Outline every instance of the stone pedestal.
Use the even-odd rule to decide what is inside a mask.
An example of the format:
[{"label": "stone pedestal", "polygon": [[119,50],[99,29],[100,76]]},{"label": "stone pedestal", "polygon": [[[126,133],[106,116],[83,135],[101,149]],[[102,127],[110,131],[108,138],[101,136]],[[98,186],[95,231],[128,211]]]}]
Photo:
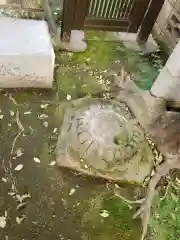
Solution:
[{"label": "stone pedestal", "polygon": [[166,100],[168,101],[179,102],[180,104],[180,41],[175,48],[173,52],[169,58],[165,66],[160,73],[156,80],[151,89],[151,93],[156,96],[158,97],[162,97]]},{"label": "stone pedestal", "polygon": [[0,20],[0,82],[0,88],[27,88],[31,87],[36,88],[51,88],[53,80],[54,64],[55,57],[50,38],[47,25],[45,21],[27,20],[22,19],[6,18],[1,17]]},{"label": "stone pedestal", "polygon": [[71,35],[70,42],[62,42],[61,39],[61,28],[58,28],[57,31],[58,33],[55,39],[54,40],[54,45],[59,48],[63,50],[65,50],[71,52],[82,52],[86,51],[87,47],[87,43],[85,41],[85,35],[83,31],[79,30],[73,30],[71,31]]},{"label": "stone pedestal", "polygon": [[120,41],[122,41],[124,45],[128,48],[132,49],[136,51],[142,51],[143,54],[149,54],[154,52],[158,52],[159,51],[159,47],[156,42],[153,38],[152,35],[150,35],[146,43],[144,44],[139,45],[137,41],[137,34],[133,33],[126,33],[120,32],[116,34],[116,35]]}]

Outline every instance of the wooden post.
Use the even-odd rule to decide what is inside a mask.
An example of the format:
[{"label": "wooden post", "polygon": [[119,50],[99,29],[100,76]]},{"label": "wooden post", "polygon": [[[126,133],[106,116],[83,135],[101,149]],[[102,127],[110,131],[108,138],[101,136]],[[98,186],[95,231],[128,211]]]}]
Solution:
[{"label": "wooden post", "polygon": [[165,1],[166,0],[151,0],[151,2],[145,16],[143,21],[142,22],[140,30],[138,34],[137,41],[139,44],[143,44],[147,41],[150,34],[157,18],[160,12]]},{"label": "wooden post", "polygon": [[61,40],[64,42],[69,42],[70,40],[71,35],[71,31],[73,27],[74,16],[74,12],[76,3],[76,0],[64,0],[63,9],[62,23],[61,34]]},{"label": "wooden post", "polygon": [[[149,4],[151,0],[138,0],[134,1],[134,4],[133,9],[134,9],[130,18],[131,23],[130,24],[128,31],[131,32],[135,32],[135,34],[138,30],[144,17]],[[160,0],[156,0],[158,1]]]},{"label": "wooden post", "polygon": [[89,8],[90,0],[76,0],[75,12],[73,24],[73,29],[79,30],[83,30],[84,29],[85,19],[87,15],[87,13]]}]

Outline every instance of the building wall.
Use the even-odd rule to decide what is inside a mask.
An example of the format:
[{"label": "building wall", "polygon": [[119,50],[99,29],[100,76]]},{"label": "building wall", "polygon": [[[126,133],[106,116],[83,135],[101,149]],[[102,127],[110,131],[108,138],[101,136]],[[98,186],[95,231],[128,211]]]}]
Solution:
[{"label": "building wall", "polygon": [[180,38],[180,0],[166,0],[164,5],[155,24],[154,29],[154,36],[164,44],[164,45],[170,54],[176,45]]}]

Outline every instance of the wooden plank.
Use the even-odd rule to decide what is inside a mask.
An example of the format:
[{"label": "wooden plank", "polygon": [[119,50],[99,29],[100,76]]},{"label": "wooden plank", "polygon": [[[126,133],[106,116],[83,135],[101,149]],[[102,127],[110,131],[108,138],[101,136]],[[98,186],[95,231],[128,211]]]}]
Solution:
[{"label": "wooden plank", "polygon": [[120,20],[106,19],[90,18],[86,18],[85,23],[85,28],[88,29],[104,30],[113,31],[127,31],[129,24],[129,22],[128,21]]},{"label": "wooden plank", "polygon": [[142,44],[146,42],[151,32],[157,18],[160,12],[165,1],[166,0],[152,0],[150,4],[144,19],[141,25],[141,27],[138,35],[137,40],[140,44]]},{"label": "wooden plank", "polygon": [[[144,17],[149,4],[151,0],[134,0],[134,4],[132,13],[130,17],[130,21],[129,30],[127,31],[132,32],[137,32]],[[156,0],[158,1],[160,0]]]},{"label": "wooden plank", "polygon": [[61,36],[62,41],[67,42],[71,41],[70,40],[71,35],[71,31],[73,27],[73,23],[74,17],[75,8],[76,0],[64,0],[63,9],[62,21]]}]

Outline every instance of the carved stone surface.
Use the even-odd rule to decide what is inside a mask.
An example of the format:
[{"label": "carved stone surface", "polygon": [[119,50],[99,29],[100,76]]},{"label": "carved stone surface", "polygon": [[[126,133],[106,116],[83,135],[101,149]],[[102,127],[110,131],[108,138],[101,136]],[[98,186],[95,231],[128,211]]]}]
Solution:
[{"label": "carved stone surface", "polygon": [[113,101],[86,98],[84,99],[74,101],[71,106],[66,106],[63,123],[62,124],[57,147],[57,162],[59,166],[67,167],[86,174],[97,176],[112,180],[119,181],[142,183],[145,178],[151,171],[154,159],[152,151],[146,139],[143,131],[134,118],[126,105],[122,102],[120,103]]}]

